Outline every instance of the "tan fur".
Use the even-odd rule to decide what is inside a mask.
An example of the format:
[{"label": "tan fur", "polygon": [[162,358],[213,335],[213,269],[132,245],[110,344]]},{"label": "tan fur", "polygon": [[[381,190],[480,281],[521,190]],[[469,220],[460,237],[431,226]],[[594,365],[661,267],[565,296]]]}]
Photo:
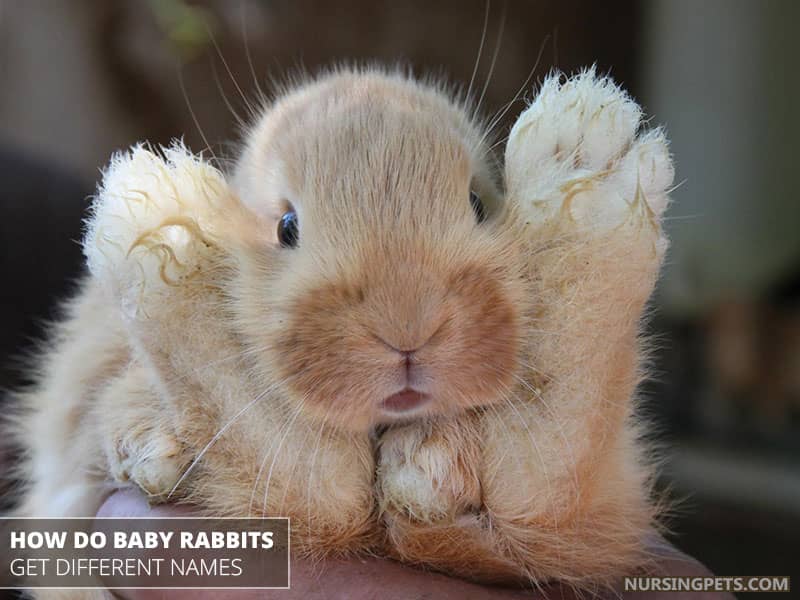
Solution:
[{"label": "tan fur", "polygon": [[[482,581],[565,581],[583,588],[603,584],[643,563],[642,536],[654,519],[648,466],[633,415],[633,397],[642,373],[639,321],[667,246],[659,225],[673,171],[661,131],[637,135],[641,111],[622,91],[590,70],[570,80],[548,78],[533,105],[519,118],[507,146],[505,198],[493,181],[482,129],[441,90],[394,74],[343,71],[305,84],[268,107],[250,134],[229,188],[222,175],[178,146],[161,158],[142,147],[116,158],[103,180],[85,244],[91,273],[71,307],[43,363],[40,385],[23,396],[18,435],[28,453],[22,515],[92,515],[106,490],[132,481],[158,501],[187,500],[216,515],[290,515],[296,554],[316,557],[369,550]],[[395,351],[417,349],[411,369],[414,385],[433,399],[424,412],[409,423],[388,419],[379,402],[403,388],[404,359]],[[276,245],[276,222],[291,204],[300,216],[300,246],[287,250]],[[468,200],[470,188],[479,190],[490,210],[488,222],[477,225]]]}]

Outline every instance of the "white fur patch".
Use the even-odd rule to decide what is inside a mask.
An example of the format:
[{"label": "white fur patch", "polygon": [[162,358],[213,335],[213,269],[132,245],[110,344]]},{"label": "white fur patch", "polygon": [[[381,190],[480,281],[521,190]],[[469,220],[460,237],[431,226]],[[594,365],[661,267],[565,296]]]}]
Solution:
[{"label": "white fur patch", "polygon": [[97,279],[106,283],[123,299],[123,310],[131,318],[139,311],[145,288],[155,288],[188,275],[209,252],[209,243],[213,238],[215,219],[229,194],[222,173],[201,158],[189,152],[181,142],[176,142],[170,147],[153,151],[140,144],[125,152],[116,154],[103,175],[102,182],[94,201],[83,244],[89,270]]},{"label": "white fur patch", "polygon": [[667,205],[667,191],[672,182],[674,173],[664,132],[660,128],[638,136],[643,112],[630,97],[609,78],[597,76],[594,69],[590,69],[564,81],[561,76],[550,76],[544,82],[534,102],[520,115],[511,132],[506,151],[506,173],[509,192],[528,213],[532,222],[538,225],[567,215],[582,229],[607,231],[620,225],[639,209],[651,210],[658,220]]}]

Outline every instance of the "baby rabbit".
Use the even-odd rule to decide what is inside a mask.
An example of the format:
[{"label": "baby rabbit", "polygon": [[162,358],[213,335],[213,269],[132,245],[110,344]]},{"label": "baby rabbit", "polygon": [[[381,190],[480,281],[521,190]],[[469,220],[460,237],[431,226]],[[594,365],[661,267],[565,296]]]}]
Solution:
[{"label": "baby rabbit", "polygon": [[341,69],[291,89],[265,108],[247,135],[235,168],[228,177],[178,144],[158,152],[141,145],[112,159],[94,202],[84,243],[89,271],[41,362],[39,384],[22,394],[13,432],[26,450],[19,515],[93,516],[108,489],[136,485],[156,502],[184,500],[215,516],[290,516],[294,555],[315,557],[369,551],[484,582],[542,582],[556,579],[581,588],[605,584],[643,564],[643,536],[655,519],[650,466],[633,410],[636,386],[644,374],[640,321],[667,246],[660,224],[674,172],[662,130],[641,131],[641,109],[609,79],[587,70],[570,79],[551,75],[513,127],[505,152],[504,181],[498,181],[484,124],[439,86],[394,73]]}]

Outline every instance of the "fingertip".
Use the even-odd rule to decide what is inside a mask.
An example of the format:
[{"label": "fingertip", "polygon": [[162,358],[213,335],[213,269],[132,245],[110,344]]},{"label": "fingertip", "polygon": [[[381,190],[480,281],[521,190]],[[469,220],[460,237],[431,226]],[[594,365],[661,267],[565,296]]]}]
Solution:
[{"label": "fingertip", "polygon": [[165,504],[151,506],[146,498],[140,491],[132,489],[122,489],[114,492],[103,503],[97,513],[97,517],[108,518],[160,517],[177,517],[191,515],[189,507]]}]

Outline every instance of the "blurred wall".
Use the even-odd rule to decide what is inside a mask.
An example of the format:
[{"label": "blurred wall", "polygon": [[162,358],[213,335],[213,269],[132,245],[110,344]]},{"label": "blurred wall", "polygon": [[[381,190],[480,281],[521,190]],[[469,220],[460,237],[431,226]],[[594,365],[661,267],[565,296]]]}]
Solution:
[{"label": "blurred wall", "polygon": [[[335,2],[300,0],[208,0],[192,3],[175,0],[0,0],[0,141],[69,165],[93,180],[113,150],[143,139],[162,142],[184,134],[191,147],[199,150],[205,145],[188,107],[189,103],[206,138],[218,154],[233,152],[218,144],[237,137],[235,113],[247,120],[247,103],[257,100],[260,88],[269,95],[271,77],[279,79],[301,65],[311,70],[340,61],[370,60],[411,65],[419,72],[445,73],[456,83],[468,85],[480,44],[487,4],[484,0],[408,0],[342,0]],[[626,0],[609,4],[574,1],[490,2],[486,40],[474,86],[479,92],[486,81],[501,27],[502,39],[484,103],[488,115],[502,108],[520,89],[541,51],[542,57],[532,81],[542,77],[554,64],[568,71],[595,62],[629,85],[634,84],[637,2]],[[500,132],[522,106],[520,101],[501,123]]]},{"label": "blurred wall", "polygon": [[642,68],[643,96],[649,112],[667,127],[677,165],[677,187],[668,220],[672,245],[660,294],[663,307],[672,314],[695,315],[730,297],[751,298],[793,270],[800,270],[800,197],[796,177],[796,140],[800,138],[800,122],[795,115],[800,102],[800,84],[796,62],[800,49],[797,25],[800,21],[800,4],[792,0],[757,2],[750,0],[657,0],[646,3]]}]

